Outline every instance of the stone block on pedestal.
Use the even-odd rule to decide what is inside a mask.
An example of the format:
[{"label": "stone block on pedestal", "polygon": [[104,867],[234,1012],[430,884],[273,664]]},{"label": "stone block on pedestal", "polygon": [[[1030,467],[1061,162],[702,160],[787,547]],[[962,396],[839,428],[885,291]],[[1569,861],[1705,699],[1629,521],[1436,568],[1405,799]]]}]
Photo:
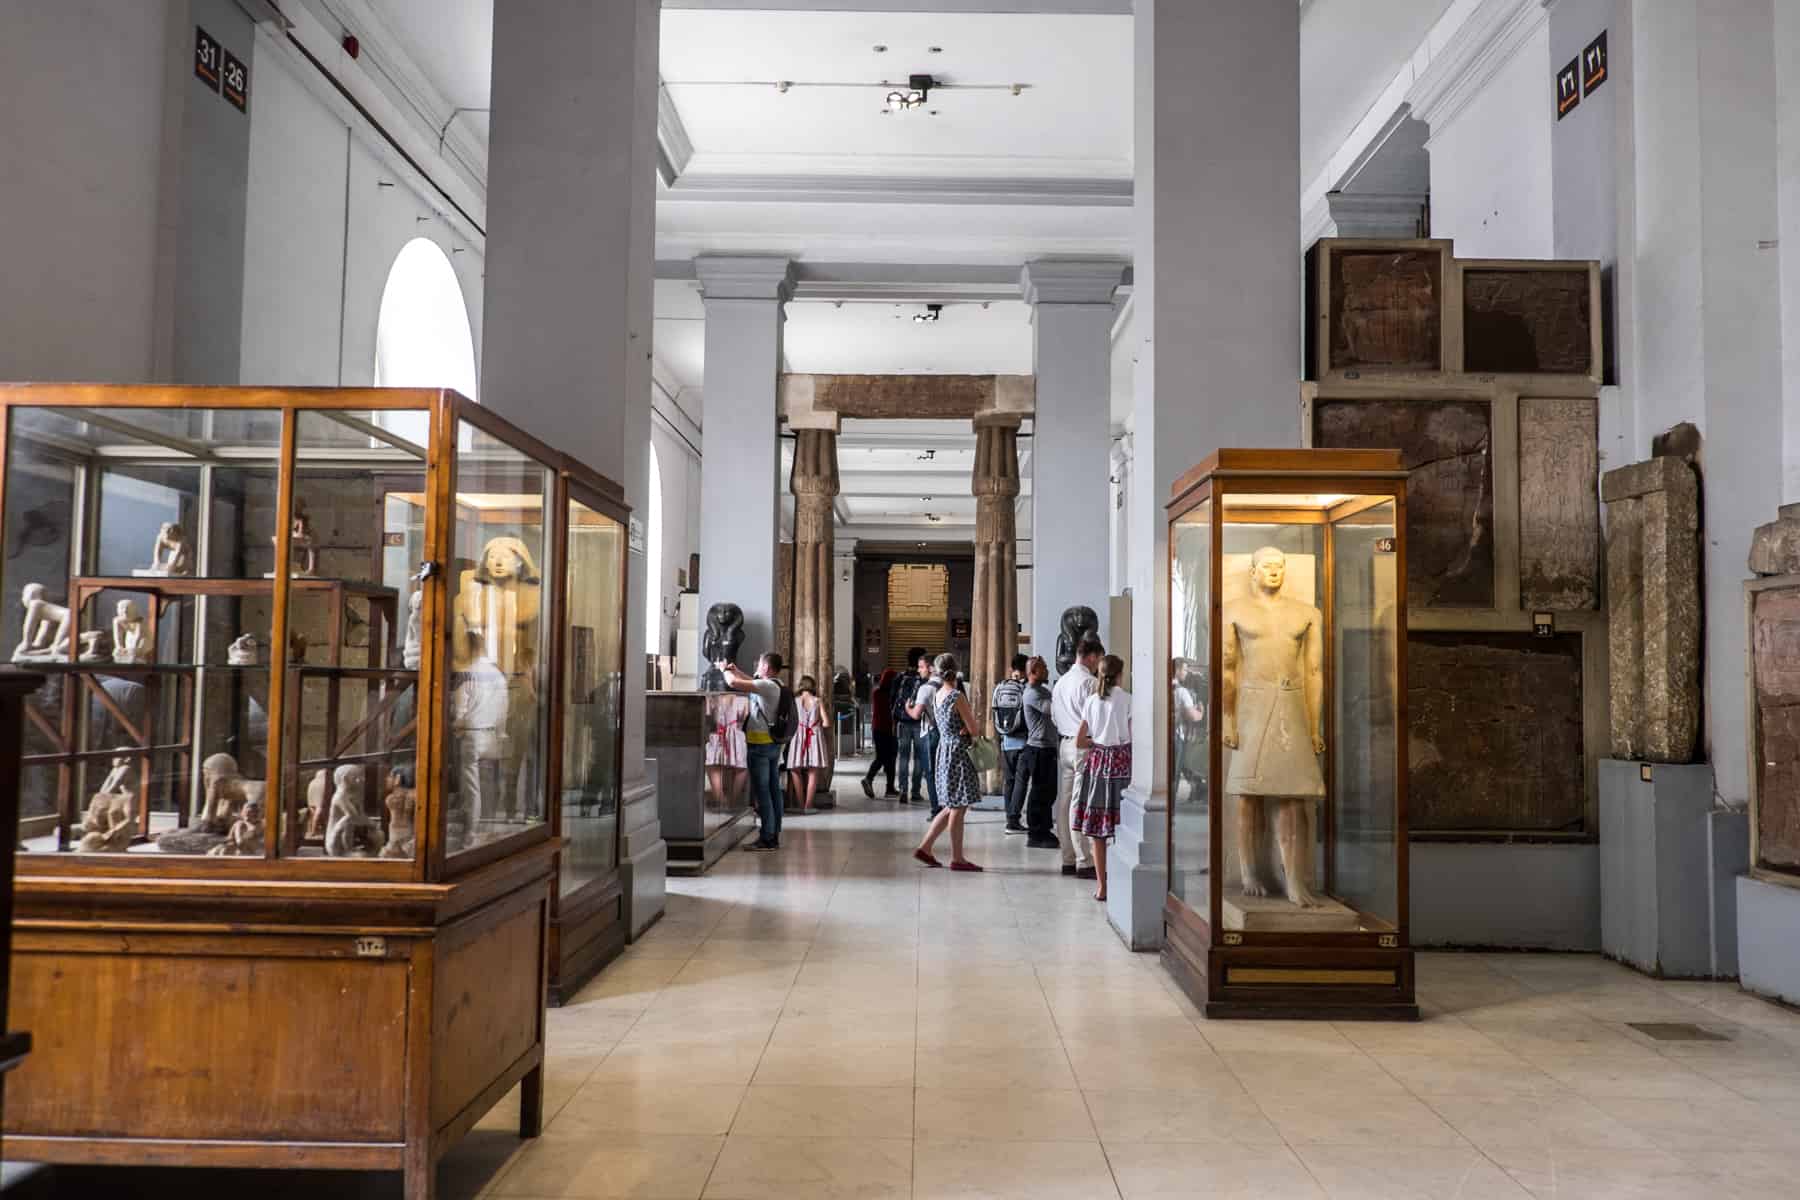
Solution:
[{"label": "stone block on pedestal", "polygon": [[1700,602],[1700,558],[1697,477],[1689,464],[1677,457],[1659,457],[1604,474],[1601,493],[1608,509],[1607,548],[1610,680],[1611,748],[1615,758],[1684,764],[1693,758],[1698,731],[1701,696],[1699,668]]}]

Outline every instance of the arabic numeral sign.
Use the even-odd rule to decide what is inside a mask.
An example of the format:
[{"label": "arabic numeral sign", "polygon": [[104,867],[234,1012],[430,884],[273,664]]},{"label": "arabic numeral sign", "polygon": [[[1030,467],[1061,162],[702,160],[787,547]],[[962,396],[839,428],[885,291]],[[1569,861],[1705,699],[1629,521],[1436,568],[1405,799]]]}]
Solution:
[{"label": "arabic numeral sign", "polygon": [[204,29],[196,26],[195,57],[195,75],[216,92],[221,87],[222,47]]},{"label": "arabic numeral sign", "polygon": [[1579,58],[1572,60],[1557,73],[1555,83],[1557,120],[1563,119],[1580,104],[1582,96],[1580,84],[1581,76]]}]

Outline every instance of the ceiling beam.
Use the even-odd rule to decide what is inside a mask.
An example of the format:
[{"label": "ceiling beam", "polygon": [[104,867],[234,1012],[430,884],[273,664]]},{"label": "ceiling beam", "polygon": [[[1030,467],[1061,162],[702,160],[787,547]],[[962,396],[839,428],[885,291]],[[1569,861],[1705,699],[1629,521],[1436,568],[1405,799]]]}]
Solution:
[{"label": "ceiling beam", "polygon": [[1132,207],[1134,182],[1129,176],[1114,179],[1013,177],[985,179],[918,176],[853,176],[822,174],[685,174],[677,170],[672,178],[665,172],[666,191],[658,198],[660,203],[700,202],[821,203],[859,203],[893,205],[926,204],[1010,206]]},{"label": "ceiling beam", "polygon": [[1132,0],[728,0],[663,0],[662,7],[666,10],[870,12],[941,13],[962,14],[1131,15]]}]

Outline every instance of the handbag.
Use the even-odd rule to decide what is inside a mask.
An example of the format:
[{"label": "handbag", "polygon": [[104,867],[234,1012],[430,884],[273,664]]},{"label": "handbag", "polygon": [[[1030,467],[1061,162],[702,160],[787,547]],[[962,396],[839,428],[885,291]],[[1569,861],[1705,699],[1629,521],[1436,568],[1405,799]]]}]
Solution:
[{"label": "handbag", "polygon": [[983,735],[972,739],[969,744],[968,753],[973,766],[977,772],[982,773],[998,769],[1001,762],[1001,753],[998,745],[992,737]]}]

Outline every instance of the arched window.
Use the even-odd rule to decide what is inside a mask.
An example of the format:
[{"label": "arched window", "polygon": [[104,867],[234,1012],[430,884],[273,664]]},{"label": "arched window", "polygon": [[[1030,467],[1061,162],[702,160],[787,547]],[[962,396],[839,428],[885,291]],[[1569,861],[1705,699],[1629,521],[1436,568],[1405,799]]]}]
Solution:
[{"label": "arched window", "polygon": [[651,654],[665,653],[662,600],[663,580],[663,505],[662,482],[658,457],[653,443],[649,449],[648,495],[646,520],[645,595],[646,628],[652,647]]},{"label": "arched window", "polygon": [[408,242],[397,255],[389,271],[379,309],[373,382],[379,387],[447,387],[477,399],[477,377],[471,328],[461,286],[448,257],[431,239],[421,237]]}]

